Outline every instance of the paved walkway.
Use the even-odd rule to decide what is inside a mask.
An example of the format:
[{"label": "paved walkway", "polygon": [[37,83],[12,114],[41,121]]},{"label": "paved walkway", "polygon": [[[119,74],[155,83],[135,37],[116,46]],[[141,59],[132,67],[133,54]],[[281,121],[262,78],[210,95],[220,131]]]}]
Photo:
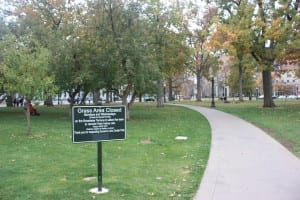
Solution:
[{"label": "paved walkway", "polygon": [[207,167],[198,191],[194,200],[300,200],[300,160],[260,129],[234,116],[212,109],[193,106],[186,106],[203,114],[208,120],[212,129],[211,151]]}]

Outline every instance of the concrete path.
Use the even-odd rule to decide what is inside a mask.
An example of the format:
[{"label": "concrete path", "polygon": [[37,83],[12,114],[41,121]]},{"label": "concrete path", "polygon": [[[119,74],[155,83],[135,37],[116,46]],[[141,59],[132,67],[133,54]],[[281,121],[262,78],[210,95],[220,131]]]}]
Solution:
[{"label": "concrete path", "polygon": [[260,129],[234,116],[212,109],[193,106],[186,106],[203,114],[208,120],[212,129],[212,139],[210,156],[206,170],[197,193],[194,200],[300,200],[300,160],[292,154],[276,141],[266,134]]}]

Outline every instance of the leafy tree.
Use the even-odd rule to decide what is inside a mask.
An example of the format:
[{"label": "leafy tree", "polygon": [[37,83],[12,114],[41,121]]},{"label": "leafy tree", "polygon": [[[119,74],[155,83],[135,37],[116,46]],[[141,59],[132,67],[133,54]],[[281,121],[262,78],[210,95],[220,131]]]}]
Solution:
[{"label": "leafy tree", "polygon": [[[239,85],[237,93],[239,94],[239,100],[243,102],[243,83],[245,82],[244,78],[244,73],[247,69],[246,70],[246,65],[243,64],[246,57],[248,59],[250,53],[251,33],[248,28],[251,27],[252,21],[251,17],[253,13],[254,7],[246,1],[234,1],[230,2],[226,1],[222,1],[223,3],[221,13],[227,17],[223,16],[214,37],[219,42],[225,45],[218,44],[224,51],[227,55],[235,57],[234,62],[237,63],[231,67],[237,67],[237,70],[233,69],[231,70],[237,72],[238,81]],[[226,12],[227,14],[223,13]]]},{"label": "leafy tree", "polygon": [[167,8],[158,0],[147,1],[145,13],[148,18],[148,27],[147,31],[151,34],[149,38],[151,41],[149,42],[150,48],[153,48],[153,52],[152,61],[153,67],[158,68],[155,82],[157,85],[157,107],[163,107],[163,82],[164,78],[163,76],[164,60],[165,56],[164,55],[164,49],[166,42],[166,37],[169,31],[168,26],[169,15]]},{"label": "leafy tree", "polygon": [[93,44],[94,40],[89,35],[87,24],[88,19],[86,13],[86,7],[82,5],[76,4],[72,1],[67,1],[60,0],[56,1],[21,1],[17,3],[19,13],[24,13],[24,16],[19,20],[24,34],[31,34],[47,48],[52,51],[50,63],[50,70],[55,76],[55,82],[61,90],[68,92],[70,97],[70,108],[72,107],[76,97],[80,91],[89,91],[95,77],[91,66],[91,58],[94,52]]},{"label": "leafy tree", "polygon": [[20,38],[18,39],[11,35],[7,35],[7,36],[3,42],[6,43],[4,50],[3,70],[4,72],[4,87],[9,94],[13,93],[18,92],[23,95],[27,101],[26,108],[26,114],[27,122],[28,134],[31,134],[31,128],[29,106],[28,106],[32,99],[36,96],[40,96],[45,92],[52,94],[55,90],[54,81],[54,77],[49,74],[48,68],[50,53],[47,49],[41,47],[38,42],[29,38]]},{"label": "leafy tree", "polygon": [[[60,37],[58,37],[58,33],[62,31],[62,27],[63,21],[66,17],[71,15],[67,13],[67,6],[66,1],[61,0],[53,1],[39,1],[35,0],[31,1],[23,1],[15,0],[14,3],[15,9],[14,13],[17,18],[17,23],[18,25],[16,29],[17,30],[15,34],[19,36],[26,35],[30,35],[36,39],[43,47],[55,53],[57,52],[57,47]],[[52,97],[49,95],[45,104],[49,105],[53,105]],[[50,71],[53,73],[55,71]],[[50,63],[52,59],[51,57]],[[68,2],[71,3],[71,1]]]},{"label": "leafy tree", "polygon": [[185,73],[186,68],[187,68],[190,61],[191,50],[187,45],[187,43],[183,42],[187,35],[183,32],[182,34],[177,34],[171,33],[167,36],[166,41],[167,41],[163,49],[164,61],[165,59],[163,73],[164,77],[168,79],[168,86],[169,96],[168,94],[170,101],[173,97],[173,83],[176,82],[177,77],[180,76]]},{"label": "leafy tree", "polygon": [[[228,83],[233,93],[238,94],[239,94],[239,97],[245,95],[243,94],[247,94],[250,98],[255,84],[253,76],[254,76],[254,70],[255,62],[252,57],[248,54],[249,55],[245,55],[245,56],[241,63],[238,61],[239,62],[233,61],[233,65],[241,65],[243,66],[243,70],[242,77],[239,76],[241,76],[239,67],[236,66],[232,66],[231,69],[229,77]],[[240,94],[241,90],[241,85],[242,85],[242,88],[243,93],[242,95]],[[232,56],[233,60],[236,60],[236,58]],[[241,78],[242,80],[242,84],[241,83]]]},{"label": "leafy tree", "polygon": [[[85,91],[85,95],[89,91],[94,91],[104,87],[109,92],[113,91],[124,98],[123,104],[127,106],[127,97],[133,91],[143,91],[146,87],[146,81],[152,82],[148,79],[154,77],[147,72],[152,72],[156,70],[147,70],[151,62],[147,47],[147,35],[144,30],[147,24],[145,20],[141,17],[142,7],[138,2],[107,0],[100,1],[91,1],[81,5],[75,4],[70,1],[55,1],[51,2],[45,1],[40,2],[36,1],[20,2],[20,13],[26,13],[22,19],[23,31],[27,33],[30,31],[36,38],[46,41],[44,45],[52,51],[52,55],[50,68],[55,76],[56,82],[60,89],[68,92],[71,99],[71,107],[75,97],[81,91]],[[118,93],[122,88],[122,94]]]},{"label": "leafy tree", "polygon": [[[249,1],[248,4],[253,4],[253,11],[247,15],[248,17],[248,21],[251,20],[251,23],[247,30],[249,31],[251,38],[249,48],[252,56],[257,62],[262,73],[263,80],[264,100],[264,107],[274,107],[275,105],[272,98],[272,80],[271,73],[274,68],[274,64],[280,60],[288,48],[288,43],[293,43],[295,38],[296,31],[295,26],[297,19],[296,14],[298,9],[298,5],[297,1],[274,1],[276,0],[266,1],[259,0],[255,1]],[[232,23],[232,18],[227,18],[228,15],[235,15],[239,13],[239,8],[243,5],[243,1],[238,1],[218,0],[217,3],[222,10],[221,15],[223,18],[223,23],[228,24]]]},{"label": "leafy tree", "polygon": [[[121,96],[123,101],[122,104],[127,106],[127,118],[129,118],[129,110],[135,99],[136,95],[143,93],[153,72],[149,69],[151,61],[148,56],[148,37],[145,31],[147,23],[141,16],[142,11],[142,7],[140,3],[136,2],[125,1],[123,2],[111,0],[112,1],[102,1],[99,3],[91,4],[90,12],[95,14],[92,20],[92,24],[97,27],[101,27],[101,29],[96,28],[94,37],[98,39],[96,42],[97,47],[95,59],[94,66],[99,71],[98,75],[103,81],[107,91],[114,91],[117,95]],[[130,102],[126,101],[131,93],[132,93]]]},{"label": "leafy tree", "polygon": [[285,19],[281,18],[283,16],[277,11],[281,10],[276,8],[276,1],[272,1],[264,2],[260,0],[254,2],[258,7],[258,13],[255,19],[253,29],[253,35],[254,39],[251,48],[251,52],[253,56],[259,64],[262,70],[263,83],[264,99],[264,107],[274,107],[275,105],[272,98],[272,80],[271,73],[274,67],[274,63],[280,56],[282,49],[283,42],[287,42],[287,37],[289,34],[288,27]]},{"label": "leafy tree", "polygon": [[251,36],[249,30],[248,30],[251,25],[251,18],[253,10],[253,6],[249,5],[247,1],[244,1],[240,3],[240,4],[235,15],[233,15],[230,21],[229,28],[232,35],[231,48],[229,49],[229,53],[230,55],[234,55],[237,59],[237,63],[239,78],[239,100],[243,102],[243,81],[244,83],[243,76],[245,70],[246,72],[246,65],[243,65],[243,62],[249,53],[250,52],[250,48]]},{"label": "leafy tree", "polygon": [[184,8],[184,5],[178,2],[171,4],[167,6],[158,0],[154,0],[150,1],[147,1],[146,5],[145,14],[148,18],[148,27],[147,31],[152,34],[150,36],[150,41],[149,45],[152,50],[152,66],[157,67],[158,71],[156,83],[157,83],[157,107],[163,107],[163,96],[164,80],[169,78],[169,96],[171,96],[172,88],[172,76],[178,75],[178,74],[183,72],[188,61],[190,55],[190,51],[187,46],[186,39],[187,35],[183,25],[185,25],[183,12]]},{"label": "leafy tree", "polygon": [[[0,49],[3,50],[5,47],[5,43],[3,41],[6,36],[9,32],[8,27],[6,26],[4,21],[2,17],[0,17],[0,42],[1,40],[0,46],[1,44]],[[4,91],[3,85],[2,87],[4,80],[4,68],[3,64],[4,56],[3,52],[5,51],[1,51],[0,56],[0,83],[1,87],[0,89],[0,93],[4,92],[3,89]]]},{"label": "leafy tree", "polygon": [[197,5],[196,7],[192,8],[190,12],[191,16],[196,19],[193,25],[197,27],[190,31],[189,42],[193,50],[193,62],[191,70],[196,75],[197,81],[197,101],[201,101],[202,90],[201,81],[204,76],[209,80],[209,74],[211,72],[216,70],[212,68],[217,66],[218,63],[216,53],[217,49],[214,42],[211,42],[211,38],[213,34],[214,30],[213,26],[215,21],[216,13],[217,10],[213,7],[208,7],[201,18],[199,15],[200,9]]},{"label": "leafy tree", "polygon": [[288,1],[280,0],[281,7],[280,5],[279,10],[280,15],[284,17],[289,23],[290,28],[289,29],[288,41],[287,44],[289,45],[284,45],[284,49],[283,50],[284,52],[280,58],[280,61],[283,63],[287,62],[296,64],[300,65],[300,56],[299,58],[300,52],[300,35],[299,31],[300,27],[300,16],[299,14],[300,4],[299,0],[290,0]]}]

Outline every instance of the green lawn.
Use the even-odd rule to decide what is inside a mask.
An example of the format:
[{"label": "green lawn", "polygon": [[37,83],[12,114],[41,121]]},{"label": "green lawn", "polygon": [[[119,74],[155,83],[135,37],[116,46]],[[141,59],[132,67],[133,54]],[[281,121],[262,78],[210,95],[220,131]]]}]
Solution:
[{"label": "green lawn", "polygon": [[[26,136],[26,124],[25,117],[21,108],[0,108],[0,200],[15,199],[50,199],[74,199],[78,200],[95,199],[126,199],[130,200],[139,199],[192,199],[199,185],[208,158],[210,145],[210,128],[205,118],[198,113],[184,108],[168,106],[158,110],[153,103],[146,104],[136,104],[131,112],[131,120],[127,122],[127,140],[120,141],[103,142],[103,186],[109,189],[108,193],[100,195],[91,194],[88,190],[97,186],[97,180],[93,178],[87,182],[84,178],[97,176],[97,143],[72,144],[71,135],[71,121],[68,114],[68,107],[37,107],[42,116],[32,118],[32,136]],[[186,141],[174,140],[177,135],[189,137]]]},{"label": "green lawn", "polygon": [[[282,100],[278,99],[274,100],[277,107],[273,108],[262,108],[263,103],[262,100],[258,100],[239,102],[224,103],[221,101],[216,101],[216,109],[224,111],[233,114],[250,122],[263,129],[264,130],[281,143],[296,155],[300,158],[300,100]],[[190,103],[203,106],[210,106],[210,99],[199,103],[197,102],[182,102],[185,103]]]}]

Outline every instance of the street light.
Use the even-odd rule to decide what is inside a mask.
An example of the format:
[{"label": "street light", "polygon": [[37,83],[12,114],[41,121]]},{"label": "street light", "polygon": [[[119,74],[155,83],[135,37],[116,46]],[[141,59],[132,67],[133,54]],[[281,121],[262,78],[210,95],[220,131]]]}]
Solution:
[{"label": "street light", "polygon": [[214,78],[215,77],[211,76],[211,81],[212,89],[211,87],[212,98],[211,103],[211,107],[215,107],[214,94]]}]

